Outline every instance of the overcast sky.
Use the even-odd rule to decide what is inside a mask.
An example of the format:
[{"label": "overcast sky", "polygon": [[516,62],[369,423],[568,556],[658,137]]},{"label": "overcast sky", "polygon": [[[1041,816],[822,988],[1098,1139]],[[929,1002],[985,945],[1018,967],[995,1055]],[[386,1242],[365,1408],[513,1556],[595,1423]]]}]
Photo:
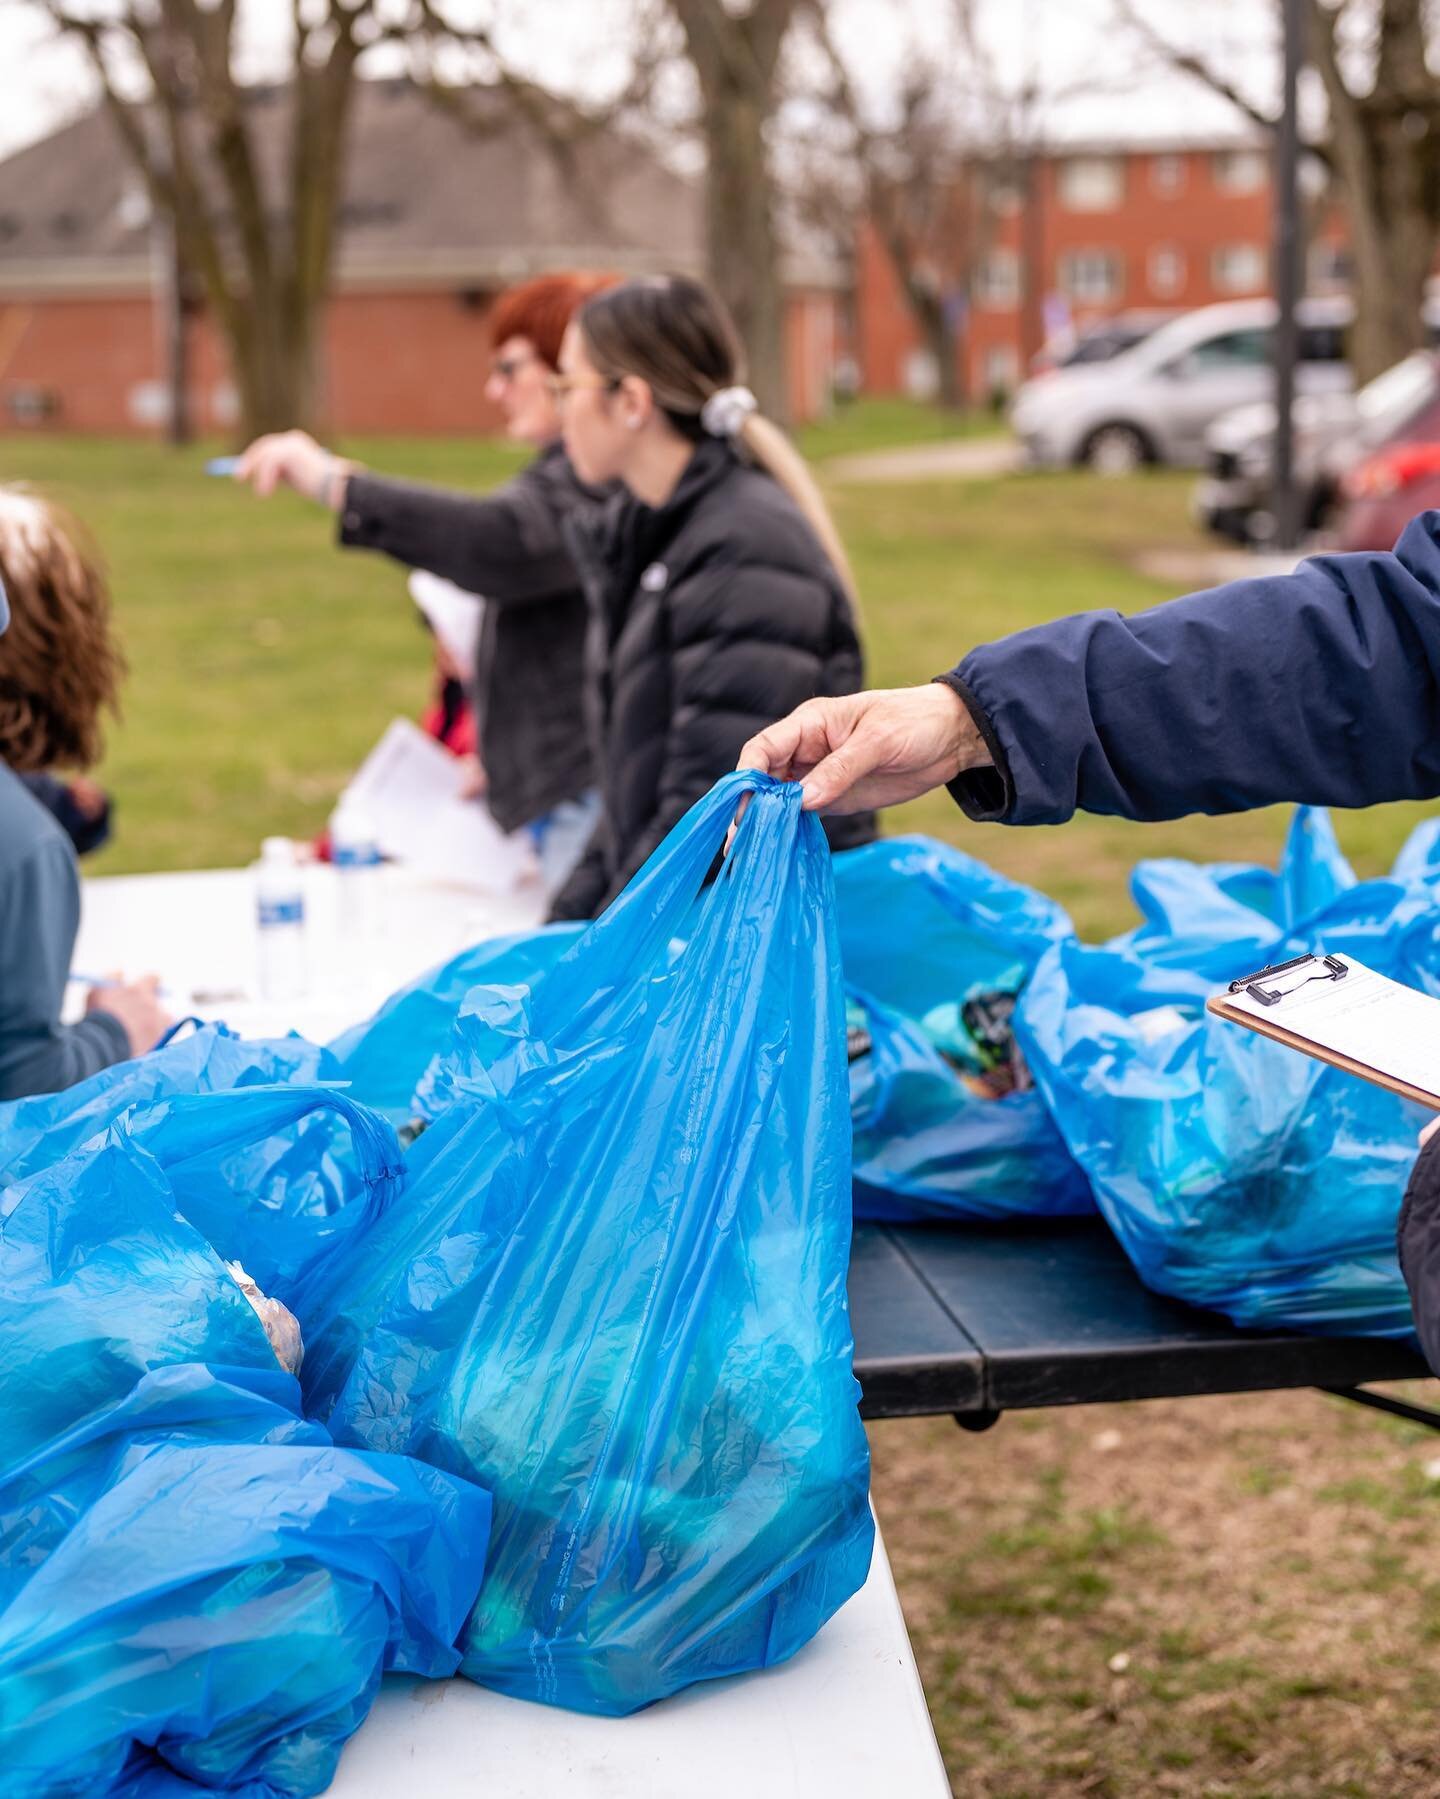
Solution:
[{"label": "overcast sky", "polygon": [[[1031,79],[1045,92],[1067,96],[1051,105],[1048,127],[1057,137],[1199,135],[1236,128],[1236,112],[1196,83],[1140,64],[1114,28],[1112,0],[980,0],[981,31],[1003,79],[1012,90]],[[0,0],[0,155],[42,135],[84,107],[93,93],[82,58],[71,46],[55,45],[50,29],[30,0]],[[575,88],[614,79],[630,0],[509,0],[513,19],[507,39],[512,54],[547,80]],[[1254,0],[1137,0],[1143,12],[1174,38],[1202,48],[1257,99],[1269,100],[1274,87],[1273,8]],[[879,106],[911,45],[936,36],[944,0],[833,0],[836,33]],[[258,71],[283,43],[292,0],[240,0],[252,65]],[[1099,73],[1102,93],[1076,93]],[[452,4],[479,6],[480,0],[452,0]]]}]

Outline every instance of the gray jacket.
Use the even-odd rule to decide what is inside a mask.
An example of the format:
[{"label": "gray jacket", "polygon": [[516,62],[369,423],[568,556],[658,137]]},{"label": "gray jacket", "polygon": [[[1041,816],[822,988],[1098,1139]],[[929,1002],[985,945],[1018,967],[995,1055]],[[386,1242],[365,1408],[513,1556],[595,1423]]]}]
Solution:
[{"label": "gray jacket", "polygon": [[79,884],[74,850],[62,829],[9,769],[0,764],[0,1101],[62,1089],[130,1055],[128,1037],[118,1018],[97,1010],[71,1026],[61,1025],[60,1016],[79,919]]}]

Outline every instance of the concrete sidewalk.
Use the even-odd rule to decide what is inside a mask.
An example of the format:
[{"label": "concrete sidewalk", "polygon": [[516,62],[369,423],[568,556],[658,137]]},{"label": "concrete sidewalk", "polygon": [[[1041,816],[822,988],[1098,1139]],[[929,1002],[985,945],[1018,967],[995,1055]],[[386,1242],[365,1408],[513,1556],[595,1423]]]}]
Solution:
[{"label": "concrete sidewalk", "polygon": [[1019,446],[1010,436],[999,435],[985,438],[944,440],[939,442],[831,458],[816,465],[819,473],[828,481],[851,483],[894,483],[931,480],[963,480],[984,479],[1014,472],[1019,466]]}]

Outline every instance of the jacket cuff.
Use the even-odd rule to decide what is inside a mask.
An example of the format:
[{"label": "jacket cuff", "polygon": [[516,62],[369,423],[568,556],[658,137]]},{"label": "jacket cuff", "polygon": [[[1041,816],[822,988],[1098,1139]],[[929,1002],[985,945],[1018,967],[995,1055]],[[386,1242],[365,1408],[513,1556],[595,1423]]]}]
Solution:
[{"label": "jacket cuff", "polygon": [[1440,1369],[1440,1131],[1423,1146],[1411,1172],[1397,1226],[1397,1253],[1411,1299],[1417,1333],[1431,1369]]},{"label": "jacket cuff", "polygon": [[385,483],[356,470],[347,476],[344,495],[338,513],[338,543],[344,547],[375,548],[385,533],[386,522],[383,505]]},{"label": "jacket cuff", "polygon": [[936,683],[947,685],[965,704],[992,759],[993,765],[964,771],[947,785],[947,791],[969,818],[977,822],[1003,822],[1014,807],[1015,792],[1007,758],[988,714],[956,668],[933,678]]},{"label": "jacket cuff", "polygon": [[101,1008],[90,1011],[74,1027],[102,1040],[111,1051],[110,1064],[131,1059],[132,1055],[129,1036],[125,1026],[116,1016]]}]

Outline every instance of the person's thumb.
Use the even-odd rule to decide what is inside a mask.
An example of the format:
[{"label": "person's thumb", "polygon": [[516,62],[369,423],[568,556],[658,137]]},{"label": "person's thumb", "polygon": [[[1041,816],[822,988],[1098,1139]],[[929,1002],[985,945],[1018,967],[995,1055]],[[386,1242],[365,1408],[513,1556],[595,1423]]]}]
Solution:
[{"label": "person's thumb", "polygon": [[808,811],[822,811],[837,806],[856,784],[872,772],[876,764],[876,755],[869,750],[862,734],[858,733],[812,768],[801,783],[803,808]]}]

